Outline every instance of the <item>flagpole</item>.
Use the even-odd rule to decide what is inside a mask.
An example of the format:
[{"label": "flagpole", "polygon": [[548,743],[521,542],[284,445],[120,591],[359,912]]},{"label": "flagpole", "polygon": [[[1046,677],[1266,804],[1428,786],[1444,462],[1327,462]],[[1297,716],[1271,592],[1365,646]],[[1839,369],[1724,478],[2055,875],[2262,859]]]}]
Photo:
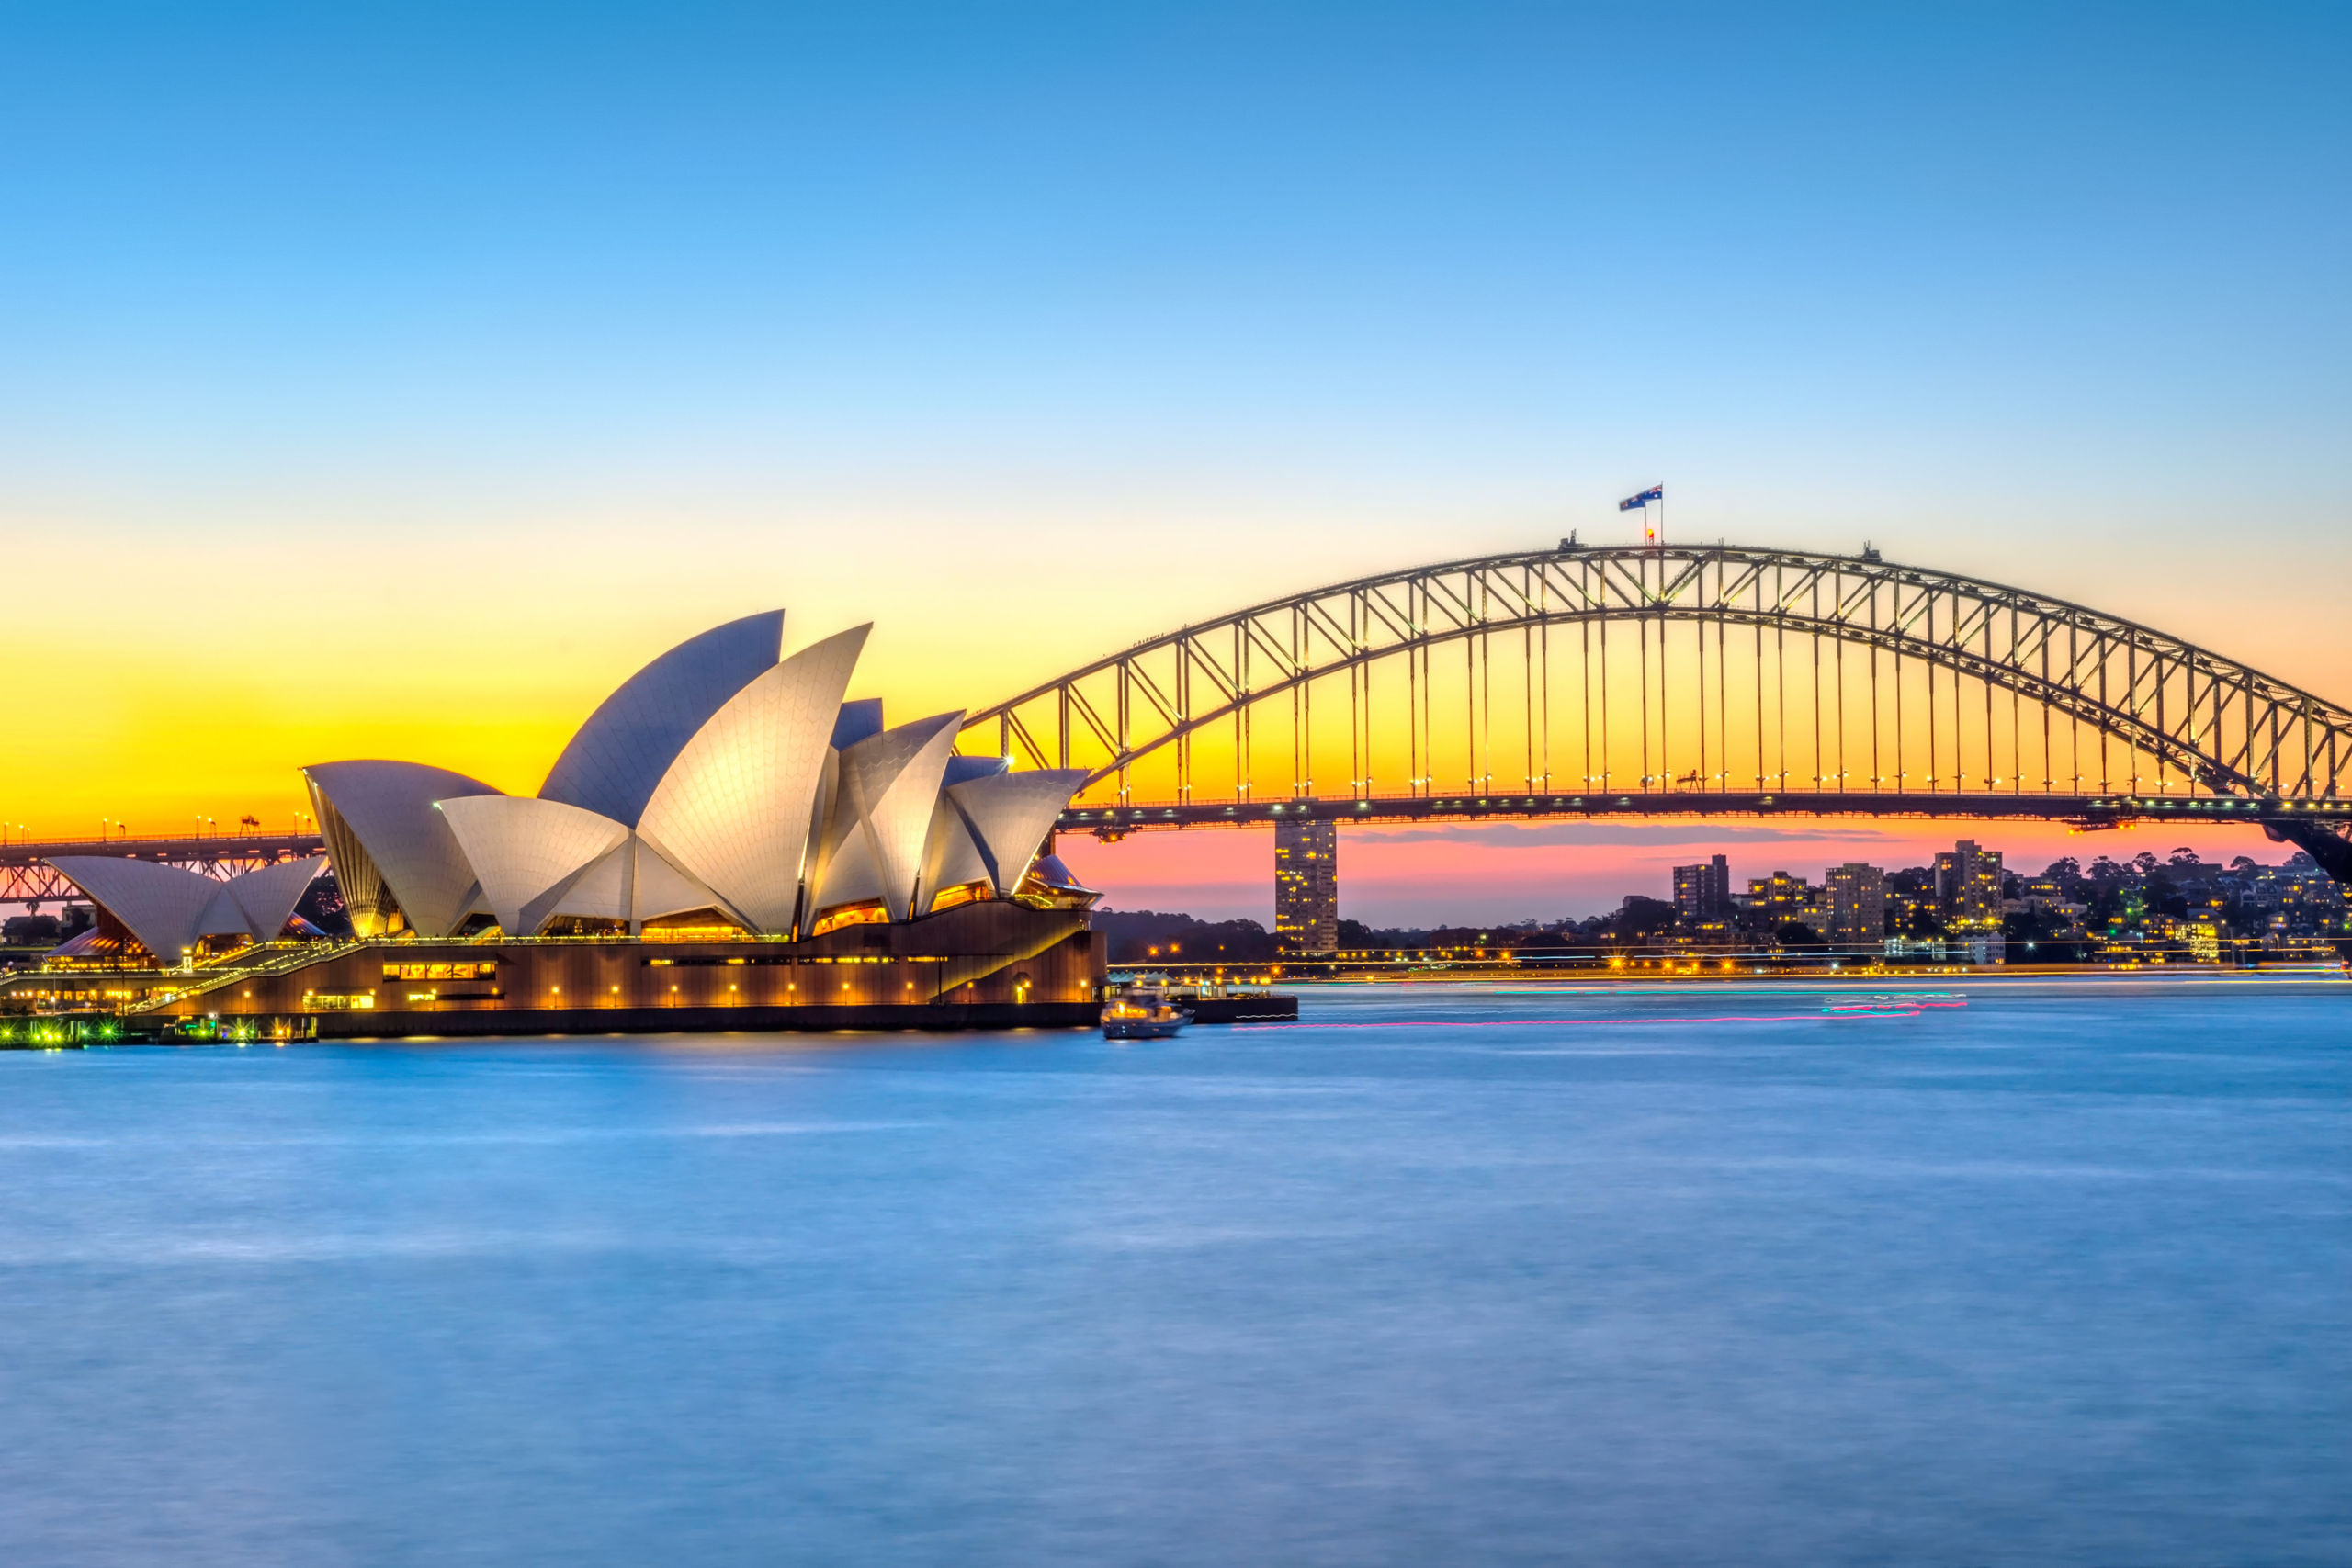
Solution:
[{"label": "flagpole", "polygon": [[[1665,513],[1663,484],[1657,484],[1619,502],[1621,512],[1638,508],[1642,511],[1645,547],[1655,548],[1662,547]],[[1649,507],[1653,501],[1659,506],[1659,515],[1654,526],[1649,514]]]}]

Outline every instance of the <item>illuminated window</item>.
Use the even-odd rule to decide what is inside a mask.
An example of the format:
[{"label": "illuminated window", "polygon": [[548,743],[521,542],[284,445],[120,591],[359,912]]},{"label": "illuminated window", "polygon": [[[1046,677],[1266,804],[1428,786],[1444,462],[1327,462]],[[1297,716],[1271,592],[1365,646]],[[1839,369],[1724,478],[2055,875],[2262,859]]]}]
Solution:
[{"label": "illuminated window", "polygon": [[371,991],[360,992],[305,992],[300,1005],[307,1010],[372,1010],[375,1005],[375,994]]}]

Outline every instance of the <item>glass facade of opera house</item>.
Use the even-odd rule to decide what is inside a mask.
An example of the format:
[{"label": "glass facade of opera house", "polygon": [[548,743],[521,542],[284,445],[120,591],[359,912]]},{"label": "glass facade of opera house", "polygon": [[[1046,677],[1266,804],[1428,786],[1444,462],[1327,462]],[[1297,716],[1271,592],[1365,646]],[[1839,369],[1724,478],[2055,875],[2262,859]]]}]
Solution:
[{"label": "glass facade of opera house", "polygon": [[[153,1016],[309,1020],[304,1033],[498,1032],[545,1027],[830,1026],[877,1017],[910,1022],[1091,1020],[1105,966],[1085,915],[1093,899],[1047,851],[1053,823],[1085,775],[956,754],[960,712],[887,727],[879,702],[843,700],[868,627],[842,631],[782,658],[784,613],[776,610],[717,626],[663,654],[611,694],[565,747],[536,796],[512,796],[465,774],[417,762],[364,760],[315,764],[303,772],[328,853],[220,881],[152,862],[99,856],[58,857],[51,863],[93,899],[101,919],[29,983]],[[287,941],[295,905],[329,864],[353,926],[350,940]]]}]

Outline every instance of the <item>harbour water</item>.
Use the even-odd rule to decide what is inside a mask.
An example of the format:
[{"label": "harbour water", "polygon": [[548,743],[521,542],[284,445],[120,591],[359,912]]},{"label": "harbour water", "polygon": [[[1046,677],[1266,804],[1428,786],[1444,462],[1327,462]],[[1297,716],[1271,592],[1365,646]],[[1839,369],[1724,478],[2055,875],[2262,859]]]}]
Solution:
[{"label": "harbour water", "polygon": [[1629,987],[1388,987],[1313,992],[1296,1026],[1213,1029],[1124,1047],[1084,1033],[600,1040],[0,1054],[0,1562],[11,1564],[886,1563],[2317,1563],[2352,1561],[2352,985],[2211,980]]}]

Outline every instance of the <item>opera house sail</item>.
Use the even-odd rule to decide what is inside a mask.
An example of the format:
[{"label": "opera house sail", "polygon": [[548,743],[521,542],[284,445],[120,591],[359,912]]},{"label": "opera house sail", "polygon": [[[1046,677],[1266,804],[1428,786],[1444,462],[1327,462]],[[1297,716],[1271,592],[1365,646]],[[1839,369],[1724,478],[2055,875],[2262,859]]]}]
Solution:
[{"label": "opera house sail", "polygon": [[[851,1010],[924,1009],[936,1015],[1091,1006],[1104,966],[1084,913],[1092,900],[1048,853],[1055,819],[1087,776],[1079,771],[1012,771],[1007,759],[956,754],[961,712],[888,727],[878,700],[847,697],[869,626],[836,631],[785,654],[786,613],[769,610],[700,633],[646,665],[596,707],[555,760],[536,795],[513,795],[468,774],[411,761],[364,759],[314,763],[302,772],[327,853],[222,881],[149,862],[91,855],[54,863],[95,902],[119,950],[171,974],[164,1009],[334,1015],[338,1032],[487,1032],[537,1026],[594,1008],[615,1027],[707,1027],[715,1010],[753,1027],[833,1026]],[[352,925],[349,940],[291,942],[294,904],[326,865]]]}]

